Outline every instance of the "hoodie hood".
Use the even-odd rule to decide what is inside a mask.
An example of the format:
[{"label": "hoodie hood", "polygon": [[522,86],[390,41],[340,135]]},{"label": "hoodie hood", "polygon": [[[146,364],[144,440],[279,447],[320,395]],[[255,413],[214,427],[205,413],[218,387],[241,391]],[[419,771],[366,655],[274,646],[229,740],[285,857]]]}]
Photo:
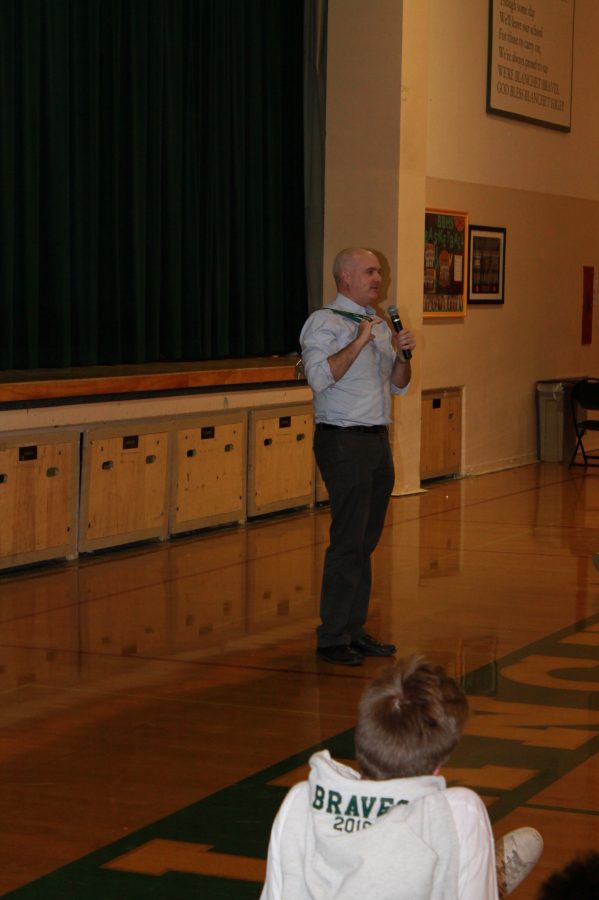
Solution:
[{"label": "hoodie hood", "polygon": [[362,778],[356,770],[332,759],[329,752],[325,750],[312,755],[309,762],[310,766],[309,780],[311,808],[320,825],[326,829],[332,817],[354,818],[372,825],[391,809],[398,806],[406,806],[424,797],[445,790],[446,780],[440,776],[424,776],[375,781]]},{"label": "hoodie hood", "polygon": [[325,900],[348,900],[354,898],[376,900],[452,900],[457,897],[459,846],[452,814],[444,796],[445,780],[437,775],[379,781],[363,780],[355,770],[333,760],[326,749],[311,756],[308,789],[310,814],[306,823],[304,876],[309,892],[306,896]]}]

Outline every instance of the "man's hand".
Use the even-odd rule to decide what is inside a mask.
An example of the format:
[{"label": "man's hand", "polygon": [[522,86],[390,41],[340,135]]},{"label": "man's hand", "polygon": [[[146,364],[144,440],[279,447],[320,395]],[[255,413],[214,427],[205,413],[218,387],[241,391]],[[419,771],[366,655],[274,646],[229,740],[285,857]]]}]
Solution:
[{"label": "man's hand", "polygon": [[382,321],[379,317],[373,316],[371,320],[365,320],[359,323],[357,334],[353,341],[339,351],[328,358],[329,367],[335,381],[339,381],[346,373],[361,351],[368,343],[375,339],[372,333],[372,329],[374,325],[378,324]]},{"label": "man's hand", "polygon": [[413,351],[416,345],[415,339],[412,333],[406,329],[403,329],[399,332],[394,332],[392,335],[392,342],[400,362],[404,361],[402,350],[407,349]]},{"label": "man's hand", "polygon": [[416,345],[414,335],[406,329],[402,330],[392,335],[392,343],[396,352],[396,359],[391,374],[391,381],[396,387],[401,388],[405,387],[411,380],[411,366],[410,361],[404,358],[402,350],[407,349],[413,351]]},{"label": "man's hand", "polygon": [[357,335],[354,341],[360,343],[364,346],[375,338],[372,332],[373,325],[380,324],[382,320],[378,316],[374,316],[369,320],[364,320],[359,325]]}]

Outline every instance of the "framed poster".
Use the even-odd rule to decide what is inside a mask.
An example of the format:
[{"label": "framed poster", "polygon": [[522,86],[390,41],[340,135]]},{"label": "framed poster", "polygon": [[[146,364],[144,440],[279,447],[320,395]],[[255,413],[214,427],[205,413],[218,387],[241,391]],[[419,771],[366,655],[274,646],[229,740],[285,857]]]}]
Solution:
[{"label": "framed poster", "polygon": [[469,267],[468,290],[468,304],[504,304],[505,261],[506,229],[475,225],[470,225],[469,230]]},{"label": "framed poster", "polygon": [[424,317],[433,317],[464,316],[466,312],[465,295],[465,283],[467,252],[468,215],[464,212],[436,209],[426,209],[425,215],[424,258],[424,292],[423,313]]},{"label": "framed poster", "polygon": [[510,117],[534,124],[563,131],[571,131],[571,107],[575,0],[532,0],[526,3],[513,0],[489,0],[489,29],[487,75],[487,112]]}]

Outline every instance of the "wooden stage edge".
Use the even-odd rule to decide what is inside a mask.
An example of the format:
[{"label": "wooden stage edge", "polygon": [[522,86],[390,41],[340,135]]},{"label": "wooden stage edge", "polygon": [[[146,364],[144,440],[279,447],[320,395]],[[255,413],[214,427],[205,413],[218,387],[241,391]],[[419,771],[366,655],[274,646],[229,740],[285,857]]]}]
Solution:
[{"label": "wooden stage edge", "polygon": [[267,385],[285,382],[297,382],[296,365],[298,357],[292,356],[220,360],[216,361],[107,366],[61,369],[40,369],[28,371],[13,370],[0,372],[0,403],[57,402],[70,398],[173,391],[195,391],[234,388],[252,385]]}]

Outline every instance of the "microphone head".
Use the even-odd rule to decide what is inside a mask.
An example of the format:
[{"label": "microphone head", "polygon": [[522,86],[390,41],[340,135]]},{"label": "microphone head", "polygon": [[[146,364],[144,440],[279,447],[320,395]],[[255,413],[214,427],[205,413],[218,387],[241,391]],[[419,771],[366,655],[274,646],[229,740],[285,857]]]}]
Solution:
[{"label": "microphone head", "polygon": [[394,305],[390,305],[387,310],[389,316],[391,317],[396,316],[398,315],[398,311],[396,306]]}]

